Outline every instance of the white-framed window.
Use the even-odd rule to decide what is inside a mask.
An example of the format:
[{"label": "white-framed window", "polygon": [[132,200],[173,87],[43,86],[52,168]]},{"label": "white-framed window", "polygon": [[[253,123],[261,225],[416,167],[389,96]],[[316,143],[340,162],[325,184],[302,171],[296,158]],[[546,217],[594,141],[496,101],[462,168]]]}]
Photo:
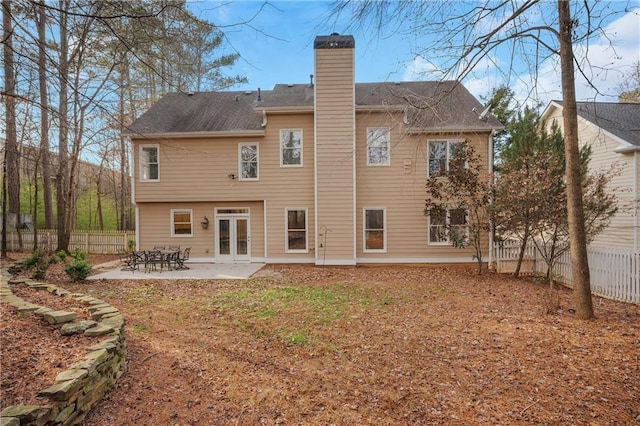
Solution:
[{"label": "white-framed window", "polygon": [[390,128],[367,128],[367,166],[386,166],[390,165]]},{"label": "white-framed window", "polygon": [[240,143],[238,152],[239,160],[239,180],[259,180],[259,170],[258,166],[259,154],[258,143]]},{"label": "white-framed window", "polygon": [[434,209],[429,211],[428,239],[429,245],[450,245],[454,239],[460,241],[464,241],[468,235],[468,217],[466,209],[457,208],[453,209]]},{"label": "white-framed window", "polygon": [[140,177],[141,181],[159,181],[159,145],[155,144],[145,144],[140,146],[139,153]]},{"label": "white-framed window", "polygon": [[171,209],[171,237],[193,237],[193,213],[191,209]]},{"label": "white-framed window", "polygon": [[363,252],[386,252],[386,208],[363,208]]},{"label": "white-framed window", "polygon": [[286,208],[285,212],[286,252],[293,253],[304,253],[308,252],[308,245],[307,214],[307,208]]},{"label": "white-framed window", "polygon": [[449,170],[449,166],[450,162],[454,157],[456,153],[463,145],[464,140],[428,140],[428,172],[429,176],[438,176],[446,174]]},{"label": "white-framed window", "polygon": [[303,133],[301,129],[280,129],[280,163],[281,167],[301,167],[303,164]]}]

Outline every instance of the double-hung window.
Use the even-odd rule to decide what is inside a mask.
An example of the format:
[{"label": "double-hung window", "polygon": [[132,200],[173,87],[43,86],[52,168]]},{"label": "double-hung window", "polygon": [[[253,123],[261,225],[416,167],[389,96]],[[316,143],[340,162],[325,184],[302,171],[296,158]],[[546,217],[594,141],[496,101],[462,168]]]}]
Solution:
[{"label": "double-hung window", "polygon": [[385,208],[364,208],[363,212],[364,234],[363,238],[364,244],[364,252],[386,252],[386,212]]},{"label": "double-hung window", "polygon": [[433,209],[429,211],[429,231],[428,233],[429,243],[434,245],[439,244],[445,245],[453,243],[459,243],[463,241],[467,238],[468,230],[467,213],[465,209],[458,208],[454,209],[443,209]]},{"label": "double-hung window", "polygon": [[367,128],[367,166],[386,166],[390,165],[390,128]]},{"label": "double-hung window", "polygon": [[193,217],[192,210],[188,209],[171,209],[171,237],[189,237],[193,236]]},{"label": "double-hung window", "polygon": [[139,153],[140,161],[139,160],[140,168],[140,181],[159,181],[159,149],[158,145],[141,145]]},{"label": "double-hung window", "polygon": [[298,167],[302,166],[302,130],[299,129],[295,130],[288,130],[284,129],[280,131],[280,139],[281,167]]},{"label": "double-hung window", "polygon": [[433,177],[443,175],[449,171],[450,163],[458,151],[463,145],[463,140],[430,140],[428,143],[428,170],[429,176]]},{"label": "double-hung window", "polygon": [[285,211],[286,215],[285,219],[286,223],[286,251],[291,253],[294,252],[306,253],[308,251],[307,240],[307,209],[298,209],[290,208]]},{"label": "double-hung window", "polygon": [[239,145],[239,180],[258,180],[259,176],[258,160],[259,156],[258,145],[257,143],[243,143]]}]

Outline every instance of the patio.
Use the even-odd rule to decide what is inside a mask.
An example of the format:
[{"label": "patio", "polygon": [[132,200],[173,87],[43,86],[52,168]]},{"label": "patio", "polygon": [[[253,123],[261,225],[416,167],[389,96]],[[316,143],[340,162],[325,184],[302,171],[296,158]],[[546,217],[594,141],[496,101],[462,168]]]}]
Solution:
[{"label": "patio", "polygon": [[199,263],[188,263],[189,269],[173,270],[153,270],[145,272],[144,264],[140,266],[140,270],[122,270],[123,265],[121,261],[115,261],[95,266],[93,270],[104,271],[97,274],[89,276],[87,280],[119,280],[123,279],[130,280],[153,280],[162,279],[166,280],[193,279],[236,279],[243,280],[248,278],[260,270],[264,265],[264,263],[239,263],[233,264]]}]

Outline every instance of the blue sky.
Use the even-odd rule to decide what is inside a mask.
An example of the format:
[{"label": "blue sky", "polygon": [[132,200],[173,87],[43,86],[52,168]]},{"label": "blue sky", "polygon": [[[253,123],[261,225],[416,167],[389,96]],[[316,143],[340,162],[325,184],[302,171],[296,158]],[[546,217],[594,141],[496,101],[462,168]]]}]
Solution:
[{"label": "blue sky", "polygon": [[[245,75],[249,82],[232,90],[272,89],[276,83],[306,83],[313,72],[313,40],[316,35],[325,35],[334,32],[354,35],[356,42],[356,82],[420,80],[436,80],[440,78],[445,59],[416,55],[435,41],[427,35],[379,33],[361,28],[349,27],[346,15],[337,20],[330,17],[331,2],[317,1],[235,1],[191,0],[188,4],[195,14],[215,24],[226,33],[227,41],[226,50],[240,52],[241,58],[229,73]],[[595,36],[588,45],[576,45],[573,50],[592,64],[588,70],[592,81],[601,93],[597,94],[588,85],[583,77],[577,75],[576,88],[578,100],[615,101],[624,74],[629,72],[633,63],[640,60],[640,0],[601,2],[597,6],[617,13],[604,21],[604,31]],[[508,82],[520,101],[532,103],[537,99],[545,106],[550,99],[561,99],[559,68],[555,59],[542,60],[535,75],[526,66],[527,57],[511,57],[507,49],[497,52],[479,63],[472,74],[463,80],[466,87],[478,98],[485,97],[497,86]],[[534,18],[544,22],[544,13],[554,15],[557,5],[555,1],[543,1],[540,16]]]}]

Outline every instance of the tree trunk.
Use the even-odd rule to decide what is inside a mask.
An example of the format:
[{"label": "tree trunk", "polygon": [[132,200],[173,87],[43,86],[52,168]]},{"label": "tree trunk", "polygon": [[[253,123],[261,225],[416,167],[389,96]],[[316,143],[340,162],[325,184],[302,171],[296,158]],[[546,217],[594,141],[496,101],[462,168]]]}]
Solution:
[{"label": "tree trunk", "polygon": [[15,100],[16,89],[12,34],[13,32],[12,24],[11,3],[9,0],[3,0],[2,4],[3,12],[3,56],[4,68],[5,94],[3,97],[5,101],[5,116],[6,134],[5,159],[8,179],[7,183],[8,207],[8,211],[10,215],[15,215],[16,219],[16,227],[19,228],[20,222],[20,192],[19,159],[18,145],[16,127],[16,98]]},{"label": "tree trunk", "polygon": [[590,277],[587,254],[587,246],[584,219],[581,178],[581,165],[579,153],[577,115],[574,72],[574,59],[572,47],[572,24],[569,0],[558,0],[560,53],[563,99],[564,142],[566,162],[566,173],[567,209],[569,229],[574,301],[576,308],[576,316],[580,319],[592,319],[594,316],[590,285]]},{"label": "tree trunk", "polygon": [[[127,229],[126,204],[126,193],[127,195],[125,180],[125,175],[124,171],[126,158],[126,146],[124,137],[120,136],[120,162],[121,166],[120,181],[120,202],[121,206],[120,215],[120,230],[124,231]],[[119,118],[120,128],[120,134],[124,129],[124,108],[125,98],[124,74],[121,67],[119,74],[120,84]],[[123,68],[127,66],[124,59],[123,62]]]},{"label": "tree trunk", "polygon": [[41,137],[40,156],[42,163],[43,198],[44,208],[45,229],[53,229],[52,187],[51,178],[50,147],[49,138],[49,112],[47,86],[46,43],[46,37],[45,33],[46,25],[46,20],[45,9],[43,5],[38,5],[37,10],[35,14],[38,31],[38,47],[39,51],[38,62],[39,88],[40,96],[40,109]]},{"label": "tree trunk", "polygon": [[[2,97],[6,99],[5,113],[6,129],[6,145],[2,163],[2,242],[1,255],[3,259],[7,258],[7,216],[8,211],[7,206],[7,184],[9,153],[9,140],[13,137],[13,144],[17,143],[16,138],[15,111],[15,102],[13,96],[15,89],[15,80],[13,77],[13,52],[11,14],[11,2],[8,0],[3,0],[2,5],[2,42],[4,46],[3,51],[4,73],[5,89],[6,95]],[[11,132],[10,123],[13,123],[13,132]]]},{"label": "tree trunk", "polygon": [[68,147],[68,81],[69,76],[68,61],[68,41],[67,28],[68,16],[66,12],[69,6],[68,0],[61,0],[59,5],[61,10],[60,15],[59,33],[60,37],[59,68],[59,82],[60,86],[59,101],[59,137],[58,168],[56,176],[57,194],[57,223],[58,245],[56,251],[62,250],[69,253],[70,230],[66,228],[66,212],[68,207],[66,198],[69,179],[67,175]]},{"label": "tree trunk", "polygon": [[524,237],[523,235],[522,242],[515,270],[513,274],[514,278],[519,278],[521,267],[523,261],[527,243],[530,235],[530,226],[527,224],[525,228]]}]

